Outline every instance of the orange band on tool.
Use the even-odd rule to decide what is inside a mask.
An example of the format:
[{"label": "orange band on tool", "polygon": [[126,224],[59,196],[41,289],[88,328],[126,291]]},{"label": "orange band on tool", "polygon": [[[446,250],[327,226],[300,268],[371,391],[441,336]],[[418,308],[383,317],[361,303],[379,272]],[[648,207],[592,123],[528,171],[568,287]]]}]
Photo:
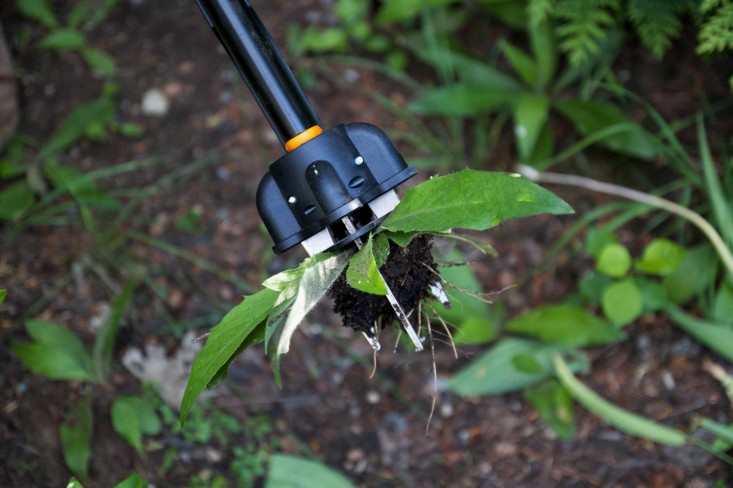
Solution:
[{"label": "orange band on tool", "polygon": [[290,152],[309,141],[322,134],[323,132],[322,128],[318,125],[314,125],[289,140],[285,143],[285,147],[286,151]]}]

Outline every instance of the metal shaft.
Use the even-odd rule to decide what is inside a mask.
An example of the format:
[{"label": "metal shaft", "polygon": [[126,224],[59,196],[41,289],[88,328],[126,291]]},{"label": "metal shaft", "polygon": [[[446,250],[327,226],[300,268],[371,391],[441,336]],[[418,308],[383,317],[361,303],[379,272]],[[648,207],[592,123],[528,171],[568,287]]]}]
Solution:
[{"label": "metal shaft", "polygon": [[256,100],[282,144],[308,129],[321,123],[267,30],[247,0],[195,0],[207,21],[228,53]]}]

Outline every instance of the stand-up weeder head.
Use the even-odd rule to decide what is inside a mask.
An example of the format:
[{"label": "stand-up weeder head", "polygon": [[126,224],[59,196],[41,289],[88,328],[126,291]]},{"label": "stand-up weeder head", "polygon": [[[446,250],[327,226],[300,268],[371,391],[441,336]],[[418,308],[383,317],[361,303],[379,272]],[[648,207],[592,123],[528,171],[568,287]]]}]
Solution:
[{"label": "stand-up weeder head", "polygon": [[197,0],[198,5],[212,28],[234,62],[287,152],[270,166],[257,191],[257,208],[274,242],[273,250],[279,254],[301,243],[310,255],[347,245],[377,227],[395,207],[399,201],[394,188],[415,174],[415,170],[409,167],[383,131],[369,124],[357,123],[336,126],[324,132],[315,113],[266,29],[247,0]]}]

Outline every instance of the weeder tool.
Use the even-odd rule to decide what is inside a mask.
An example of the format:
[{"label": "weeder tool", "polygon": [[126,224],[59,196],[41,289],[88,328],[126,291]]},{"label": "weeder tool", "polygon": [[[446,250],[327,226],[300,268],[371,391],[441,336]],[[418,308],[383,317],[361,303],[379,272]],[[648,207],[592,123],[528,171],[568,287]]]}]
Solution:
[{"label": "weeder tool", "polygon": [[[285,149],[286,153],[271,165],[259,185],[256,198],[258,211],[274,243],[273,251],[279,254],[301,243],[310,256],[325,251],[341,249],[352,244],[361,247],[361,239],[380,224],[399,203],[395,188],[415,174],[383,131],[367,123],[351,123],[324,130],[316,114],[267,30],[247,0],[196,0],[205,18],[234,63]],[[387,297],[397,317],[417,349],[422,350],[423,346],[389,287]]]}]

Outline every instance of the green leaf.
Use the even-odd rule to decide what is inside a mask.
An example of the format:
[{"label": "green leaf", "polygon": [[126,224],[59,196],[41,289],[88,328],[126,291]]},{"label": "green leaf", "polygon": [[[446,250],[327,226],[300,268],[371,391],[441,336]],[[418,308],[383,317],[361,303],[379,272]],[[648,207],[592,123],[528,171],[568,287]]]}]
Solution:
[{"label": "green leaf", "polygon": [[631,119],[628,115],[612,104],[597,100],[581,100],[576,99],[556,102],[556,107],[564,117],[570,120],[579,132],[585,136],[590,136],[599,131],[613,127],[617,128],[619,131],[603,139],[600,143],[613,151],[633,156],[641,159],[650,160],[656,157],[659,151],[658,146],[653,136]]},{"label": "green leaf", "polygon": [[554,77],[556,71],[559,58],[557,50],[557,44],[554,32],[551,23],[545,20],[534,23],[530,22],[528,32],[532,49],[537,67],[536,81],[535,85],[540,88],[546,89]]},{"label": "green leaf", "polygon": [[[453,376],[448,384],[449,389],[456,394],[464,396],[494,395],[519,390],[548,378],[552,375],[551,355],[555,353],[563,353],[568,355],[572,366],[576,370],[586,370],[588,365],[586,357],[579,351],[569,349],[565,346],[557,344],[545,344],[520,338],[505,338]],[[527,354],[533,356],[542,369],[541,373],[529,373],[521,371],[516,367],[513,361],[514,357],[521,354]]]},{"label": "green leaf", "polygon": [[373,250],[373,241],[371,233],[368,240],[358,252],[351,258],[346,274],[347,282],[351,287],[364,292],[384,296],[387,294],[387,286],[378,269]]},{"label": "green leaf", "polygon": [[439,88],[425,90],[418,99],[409,106],[410,110],[416,113],[426,115],[461,116],[473,116],[496,111],[514,103],[516,92],[508,90],[491,90],[480,84],[468,82],[459,82]]},{"label": "green leaf", "polygon": [[[499,323],[498,313],[496,307],[492,308],[475,296],[482,293],[481,285],[470,267],[466,265],[441,267],[439,271],[445,283],[446,292],[450,301],[451,308],[447,309],[440,303],[435,303],[434,307],[442,319],[456,328],[452,338],[458,344],[481,344],[490,342],[496,335]],[[454,259],[455,255],[448,258]]]},{"label": "green leaf", "polygon": [[670,274],[665,277],[662,282],[667,292],[669,298],[673,303],[682,304],[701,294],[708,288],[712,287],[715,281],[719,261],[715,251],[707,242],[686,250],[681,264]]},{"label": "green leaf", "polygon": [[616,243],[606,244],[601,251],[597,259],[596,269],[600,272],[605,274],[611,277],[618,278],[625,276],[631,267],[632,259],[630,254],[625,246]]},{"label": "green leaf", "polygon": [[537,66],[533,58],[520,49],[508,42],[504,41],[505,42],[500,42],[499,46],[506,59],[519,76],[528,86],[532,87],[536,85],[538,80],[537,75]]},{"label": "green leaf", "polygon": [[111,99],[103,97],[97,100],[90,101],[78,106],[61,124],[56,130],[48,143],[40,151],[40,157],[44,159],[62,150],[82,138],[87,131],[93,126],[110,122],[114,118],[116,111],[115,103]]},{"label": "green leaf", "polygon": [[714,421],[706,418],[701,422],[700,426],[716,435],[719,439],[723,441],[729,445],[733,445],[733,426],[728,426]]},{"label": "green leaf", "polygon": [[578,286],[581,296],[587,303],[595,305],[600,304],[602,296],[605,290],[614,281],[609,277],[603,273],[595,272],[588,272],[582,277]]},{"label": "green leaf", "polygon": [[685,251],[682,247],[667,239],[661,238],[652,240],[644,251],[641,259],[636,262],[636,268],[644,272],[660,276],[667,276],[671,274],[680,266],[684,259]]},{"label": "green leaf", "polygon": [[445,176],[436,177],[408,190],[401,201],[382,225],[386,230],[408,232],[414,231],[433,232],[443,232],[456,228],[467,228],[477,230],[486,230],[510,218],[534,215],[543,213],[556,214],[566,214],[574,212],[569,205],[549,191],[519,176],[503,173],[482,172],[468,169]]},{"label": "green leaf", "polygon": [[115,399],[111,406],[110,412],[113,429],[128,442],[128,443],[141,454],[143,448],[142,439],[143,435],[157,435],[162,430],[162,425],[156,411],[154,404],[147,399],[142,397],[136,397],[123,395],[119,395]]},{"label": "green leaf", "polygon": [[550,104],[549,99],[544,95],[524,94],[519,99],[514,111],[514,133],[518,149],[520,161],[527,163],[531,158],[534,153],[536,145],[547,122]]},{"label": "green leaf", "polygon": [[281,454],[274,454],[271,459],[265,484],[265,488],[307,488],[311,487],[326,488],[355,488],[355,486],[348,478],[319,462],[312,461],[289,455]]},{"label": "green leaf", "polygon": [[5,289],[0,289],[0,304],[1,306],[4,302],[6,298],[7,294],[7,290]]},{"label": "green leaf", "polygon": [[23,342],[14,342],[10,346],[24,365],[32,372],[52,380],[73,380],[90,381],[94,379],[91,357],[78,337],[66,328],[59,325],[38,320],[28,320],[26,324],[26,330],[35,342],[31,343]]},{"label": "green leaf", "polygon": [[[730,321],[733,316],[733,286],[728,281],[723,280],[716,294],[714,302],[712,316],[713,320],[720,322]],[[1,295],[0,297],[0,305],[2,302]]]},{"label": "green leaf", "polygon": [[591,412],[619,430],[631,435],[651,440],[658,443],[678,447],[682,446],[687,442],[687,437],[684,433],[623,409],[605,400],[578,380],[573,374],[570,367],[559,354],[554,354],[552,359],[558,378],[563,385],[575,400]]},{"label": "green leaf", "polygon": [[67,484],[65,488],[83,488],[83,485],[75,478],[71,478]]},{"label": "green leaf", "polygon": [[92,354],[95,372],[98,380],[103,381],[109,376],[112,359],[113,351],[119,329],[121,325],[123,316],[132,297],[132,294],[138,283],[134,278],[126,284],[121,292],[114,300],[111,305],[111,311],[106,321],[97,332],[92,350]]},{"label": "green leaf", "polygon": [[560,383],[555,380],[551,380],[542,384],[538,387],[524,390],[523,395],[537,410],[543,420],[557,433],[559,438],[563,440],[571,440],[575,434],[575,430],[573,410],[573,399],[567,391]]},{"label": "green leaf", "polygon": [[566,304],[550,305],[533,310],[509,321],[505,326],[505,330],[548,342],[556,342],[568,346],[586,346],[610,343],[623,339],[625,335],[611,326],[603,320],[581,308]]},{"label": "green leaf", "polygon": [[89,67],[96,73],[105,76],[110,76],[114,74],[116,70],[116,64],[113,58],[104,52],[98,49],[89,47],[84,47],[81,51],[82,56]]},{"label": "green leaf", "polygon": [[383,5],[379,11],[376,18],[377,25],[384,26],[395,22],[407,20],[414,18],[428,9],[447,5],[453,2],[450,0],[387,0]]},{"label": "green leaf", "polygon": [[80,399],[69,411],[65,416],[63,422],[60,426],[60,439],[65,463],[74,474],[82,478],[88,478],[88,470],[91,453],[91,447],[93,428],[92,398],[90,394]]},{"label": "green leaf", "polygon": [[229,364],[241,345],[250,334],[254,332],[258,325],[266,320],[279,294],[269,289],[264,289],[255,294],[247,297],[243,301],[228,312],[218,325],[213,328],[210,335],[201,351],[195,359],[182,401],[180,413],[180,423],[184,426],[187,415],[198,397],[206,387],[225,365]]},{"label": "green leaf", "polygon": [[665,308],[671,304],[667,294],[667,291],[662,284],[642,277],[634,277],[634,281],[640,291],[643,303],[643,313],[652,313]]},{"label": "green leaf", "polygon": [[628,278],[612,284],[604,291],[602,298],[602,307],[605,315],[616,327],[620,327],[633,321],[640,316],[643,310],[643,301],[641,293],[639,289],[632,278]]},{"label": "green leaf", "polygon": [[684,312],[680,309],[672,306],[667,308],[666,311],[674,323],[691,335],[700,342],[727,360],[733,362],[733,328],[728,324],[711,322],[694,317]]},{"label": "green leaf", "polygon": [[90,5],[87,3],[79,3],[73,6],[66,17],[66,23],[69,27],[74,28],[78,28],[89,13],[90,9]]},{"label": "green leaf", "polygon": [[476,87],[482,91],[519,92],[523,90],[522,84],[493,65],[444,46],[435,46],[428,50],[419,50],[414,53],[419,59],[428,64],[435,66],[451,66],[460,80]]},{"label": "green leaf", "polygon": [[598,260],[601,253],[606,247],[609,244],[618,244],[618,239],[612,230],[606,227],[593,227],[588,230],[586,238],[585,247],[586,252],[597,260]]},{"label": "green leaf", "polygon": [[16,5],[20,13],[25,17],[41,24],[49,28],[54,28],[58,26],[58,22],[47,0],[16,0]]},{"label": "green leaf", "polygon": [[149,484],[137,473],[133,473],[132,475],[116,484],[114,488],[146,488]]},{"label": "green leaf", "polygon": [[19,181],[4,188],[0,193],[0,219],[11,221],[16,221],[25,214],[28,209],[32,207],[35,202],[35,196],[33,192],[26,181]]},{"label": "green leaf", "polygon": [[308,313],[325,294],[347,265],[349,255],[345,251],[335,254],[322,253],[324,257],[315,256],[304,261],[303,266],[305,266],[298,288],[295,301],[290,310],[277,345],[276,356],[280,356],[288,352],[291,338],[297,327]]},{"label": "green leaf", "polygon": [[80,49],[85,45],[85,39],[83,35],[75,29],[67,28],[60,28],[54,30],[48,35],[39,41],[38,46],[42,48],[51,49],[59,51],[67,51]]}]

